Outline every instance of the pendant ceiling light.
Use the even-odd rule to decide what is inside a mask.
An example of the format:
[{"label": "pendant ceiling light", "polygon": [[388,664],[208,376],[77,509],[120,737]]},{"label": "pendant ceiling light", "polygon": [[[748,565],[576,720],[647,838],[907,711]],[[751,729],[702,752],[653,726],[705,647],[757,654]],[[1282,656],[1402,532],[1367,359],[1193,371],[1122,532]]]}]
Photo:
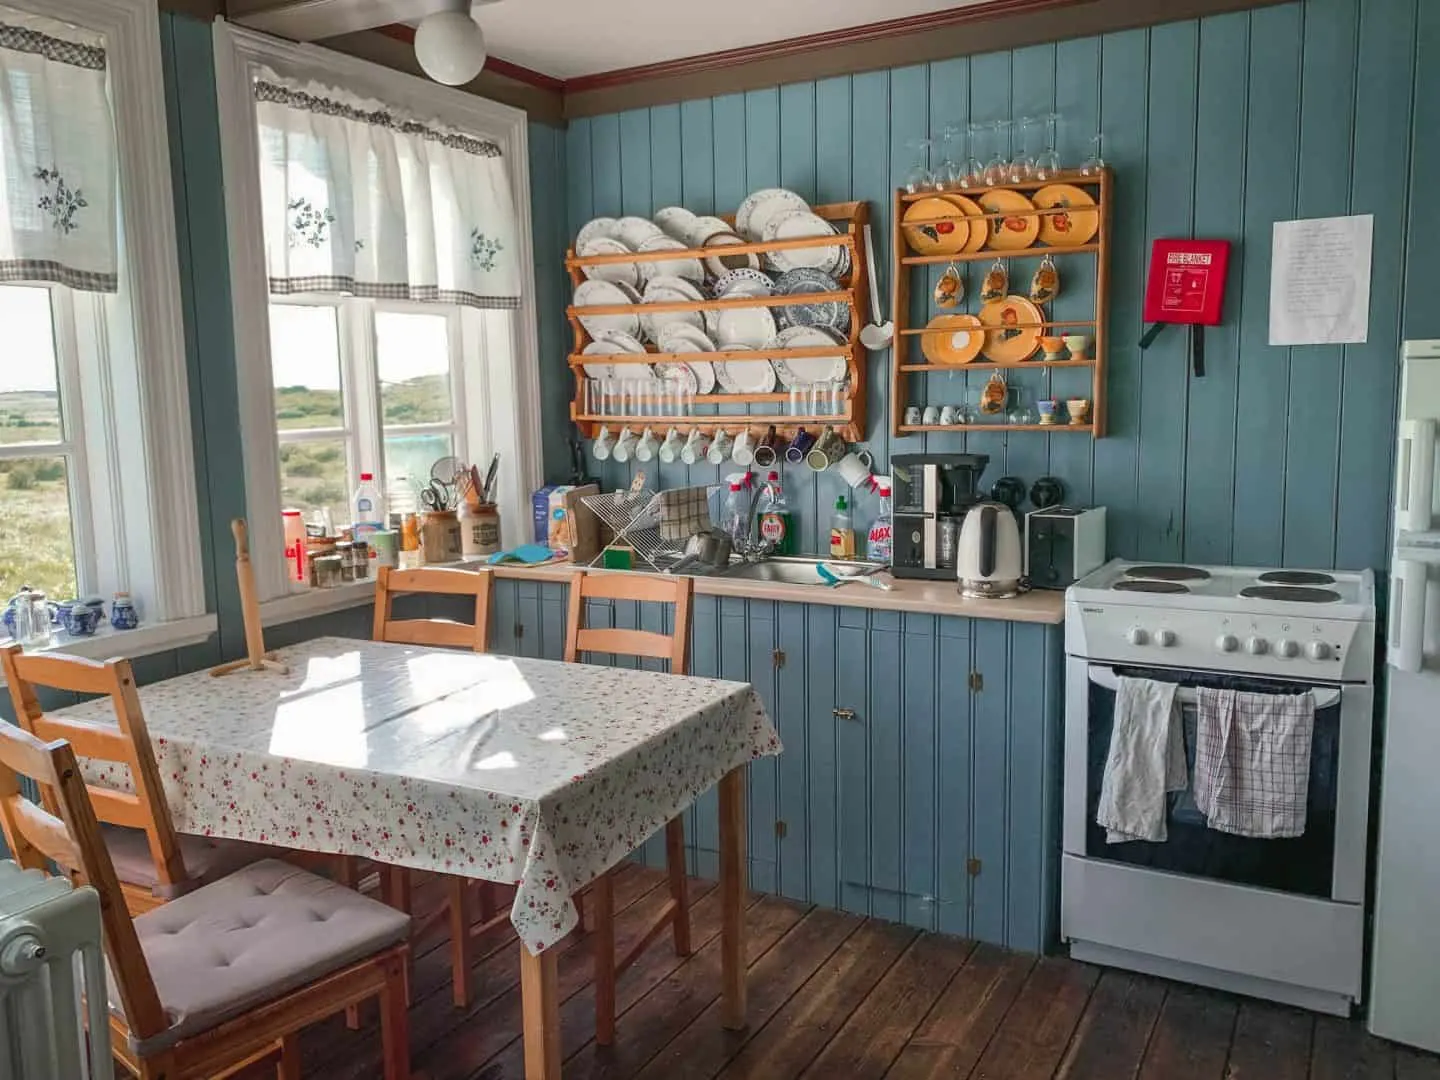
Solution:
[{"label": "pendant ceiling light", "polygon": [[414,45],[416,58],[423,71],[433,80],[443,84],[455,86],[468,83],[480,73],[487,59],[484,35],[467,2],[454,10],[437,12],[424,18],[415,30]]}]

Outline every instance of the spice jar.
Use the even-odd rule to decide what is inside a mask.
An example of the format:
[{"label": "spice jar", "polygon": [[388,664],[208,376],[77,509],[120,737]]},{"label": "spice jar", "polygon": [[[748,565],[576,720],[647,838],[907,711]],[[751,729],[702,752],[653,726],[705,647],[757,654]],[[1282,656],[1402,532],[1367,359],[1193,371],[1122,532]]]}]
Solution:
[{"label": "spice jar", "polygon": [[332,588],[338,586],[342,579],[342,557],[337,554],[328,554],[313,558],[310,562],[312,582],[314,586],[321,588]]},{"label": "spice jar", "polygon": [[353,555],[353,543],[349,541],[341,541],[336,544],[336,554],[340,561],[340,581],[345,582],[351,582],[355,579]]},{"label": "spice jar", "polygon": [[354,540],[352,546],[352,558],[354,573],[354,579],[358,581],[369,579],[370,573],[371,545],[365,540]]},{"label": "spice jar", "polygon": [[310,539],[307,543],[306,565],[309,585],[313,587],[320,587],[316,570],[316,561],[321,558],[335,555],[336,547],[334,541]]}]

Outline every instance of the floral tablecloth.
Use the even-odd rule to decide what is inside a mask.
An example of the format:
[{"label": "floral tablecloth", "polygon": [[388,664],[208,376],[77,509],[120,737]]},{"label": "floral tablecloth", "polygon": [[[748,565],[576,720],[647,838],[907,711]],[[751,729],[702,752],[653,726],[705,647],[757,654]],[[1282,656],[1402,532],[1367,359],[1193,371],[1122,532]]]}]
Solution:
[{"label": "floral tablecloth", "polygon": [[[746,684],[626,669],[454,652],[323,637],[280,652],[290,674],[242,671],[217,680],[203,671],[141,688],[140,696],[175,825],[182,832],[274,844],[300,850],[343,854],[518,885],[511,918],[521,939],[536,953],[562,939],[577,922],[573,894],[620,860],[729,771],[757,757],[779,754],[781,743],[754,689]],[[64,710],[68,716],[114,720],[107,701],[93,701]],[[128,778],[94,762],[87,767],[91,781],[126,786]]]}]

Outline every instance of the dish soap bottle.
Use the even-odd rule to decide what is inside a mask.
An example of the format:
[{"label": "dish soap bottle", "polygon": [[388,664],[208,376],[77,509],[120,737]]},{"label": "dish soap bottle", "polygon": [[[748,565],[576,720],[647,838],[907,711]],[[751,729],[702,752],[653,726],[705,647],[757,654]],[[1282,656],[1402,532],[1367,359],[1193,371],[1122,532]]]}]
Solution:
[{"label": "dish soap bottle", "polygon": [[796,549],[796,539],[790,510],[781,486],[778,472],[771,470],[759,500],[760,536],[768,543],[771,553],[777,555],[793,555]]},{"label": "dish soap bottle", "polygon": [[730,538],[735,552],[746,552],[750,534],[750,521],[740,481],[732,481],[729,485],[729,490],[723,512],[723,530]]},{"label": "dish soap bottle", "polygon": [[850,560],[855,558],[855,537],[852,518],[845,495],[841,494],[837,497],[830,536],[830,554],[832,558]]},{"label": "dish soap bottle", "polygon": [[371,472],[361,472],[359,483],[352,498],[352,516],[353,537],[358,540],[367,540],[376,532],[385,528],[387,523],[383,498]]},{"label": "dish soap bottle", "polygon": [[871,561],[881,563],[887,566],[891,565],[893,556],[893,521],[891,503],[891,488],[883,483],[879,488],[879,512],[869,531],[867,542],[866,558]]}]

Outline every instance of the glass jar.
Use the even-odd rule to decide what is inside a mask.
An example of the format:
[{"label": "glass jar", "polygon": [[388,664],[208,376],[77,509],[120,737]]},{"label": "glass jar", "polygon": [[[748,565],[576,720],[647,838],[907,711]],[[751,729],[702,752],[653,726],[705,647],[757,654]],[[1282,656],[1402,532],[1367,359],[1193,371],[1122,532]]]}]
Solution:
[{"label": "glass jar", "polygon": [[328,554],[313,558],[310,562],[312,577],[312,584],[319,588],[333,588],[342,583],[342,557],[337,554]]}]

